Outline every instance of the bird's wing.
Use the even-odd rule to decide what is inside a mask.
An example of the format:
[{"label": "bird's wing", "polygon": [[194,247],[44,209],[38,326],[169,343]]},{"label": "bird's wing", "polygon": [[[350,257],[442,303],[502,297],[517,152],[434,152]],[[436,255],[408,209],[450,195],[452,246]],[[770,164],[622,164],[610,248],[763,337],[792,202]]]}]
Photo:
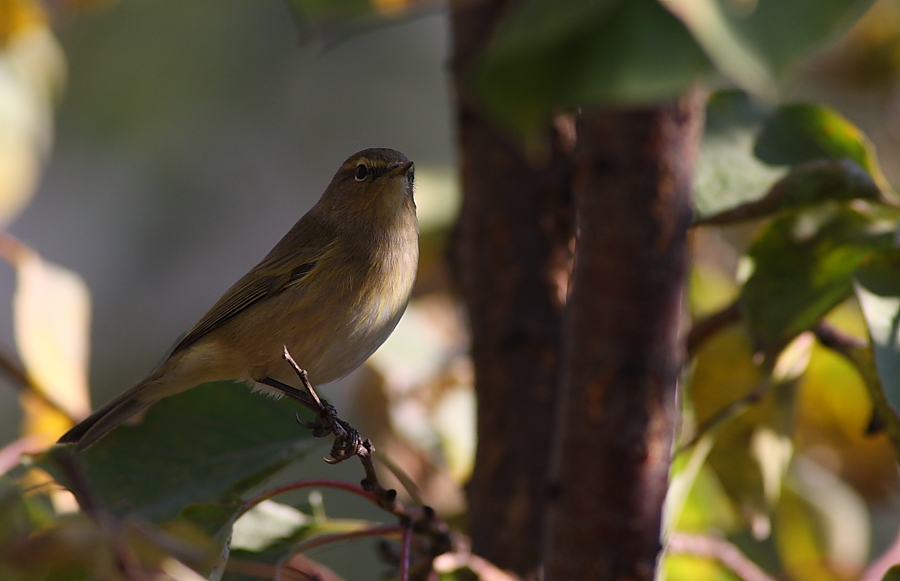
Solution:
[{"label": "bird's wing", "polygon": [[308,236],[303,236],[303,229],[298,229],[299,222],[263,260],[229,289],[181,340],[171,353],[173,354],[188,347],[210,332],[219,327],[249,307],[283,291],[303,279],[329,251],[334,245],[335,238],[331,236],[314,236],[315,232],[305,232]]}]

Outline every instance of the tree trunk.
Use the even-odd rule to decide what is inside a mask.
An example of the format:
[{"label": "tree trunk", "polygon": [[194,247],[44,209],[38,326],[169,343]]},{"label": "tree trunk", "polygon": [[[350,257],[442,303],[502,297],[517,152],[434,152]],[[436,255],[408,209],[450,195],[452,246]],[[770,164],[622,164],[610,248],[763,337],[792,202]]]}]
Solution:
[{"label": "tree trunk", "polygon": [[[460,157],[464,198],[450,257],[470,322],[478,411],[478,443],[474,473],[467,488],[470,530],[474,551],[502,567],[523,575],[534,575],[539,564],[553,408],[559,377],[562,312],[568,280],[570,217],[568,174],[571,161],[555,138],[551,154],[538,168],[527,160],[520,147],[479,112],[469,92],[465,74],[493,28],[508,1],[451,2]],[[548,128],[548,135],[559,135]]]},{"label": "tree trunk", "polygon": [[549,505],[544,556],[546,579],[625,580],[652,579],[660,546],[661,513],[667,485],[675,415],[675,390],[683,356],[678,330],[687,260],[687,232],[691,218],[689,194],[702,121],[702,98],[697,91],[672,104],[653,108],[588,112],[579,120],[573,187],[578,234],[575,261],[566,316],[563,392],[558,410],[552,464],[553,501]]}]

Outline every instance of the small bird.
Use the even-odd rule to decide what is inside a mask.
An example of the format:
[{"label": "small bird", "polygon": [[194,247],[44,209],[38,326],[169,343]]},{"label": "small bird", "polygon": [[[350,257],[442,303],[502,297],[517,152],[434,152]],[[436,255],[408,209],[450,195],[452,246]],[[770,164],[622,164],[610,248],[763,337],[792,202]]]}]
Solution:
[{"label": "small bird", "polygon": [[158,401],[206,382],[225,380],[242,380],[274,394],[298,378],[282,357],[286,347],[314,384],[327,383],[343,377],[358,367],[389,337],[407,306],[416,275],[418,259],[418,225],[413,194],[413,162],[396,150],[377,148],[363,150],[349,157],[339,168],[318,202],[297,222],[260,263],[234,284],[182,339],[167,358],[146,377],[75,426],[60,438],[58,443],[74,443],[76,452],[91,446],[123,422]]}]

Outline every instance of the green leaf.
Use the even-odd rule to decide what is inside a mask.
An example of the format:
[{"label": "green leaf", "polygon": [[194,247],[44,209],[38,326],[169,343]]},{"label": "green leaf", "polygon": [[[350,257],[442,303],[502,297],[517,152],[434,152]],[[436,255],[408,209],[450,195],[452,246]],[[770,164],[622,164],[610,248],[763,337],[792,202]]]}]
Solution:
[{"label": "green leaf", "polygon": [[732,32],[751,50],[759,54],[776,74],[780,74],[792,60],[849,29],[864,13],[873,4],[873,0],[792,0],[788,2],[781,0],[762,0],[752,5],[748,14],[747,8],[728,0],[717,0]]},{"label": "green leaf", "polygon": [[545,0],[523,0],[518,2],[506,19],[490,48],[497,55],[511,55],[532,51],[537,47],[548,47],[566,43],[573,38],[590,32],[592,24],[602,20],[613,10],[623,3],[623,0],[569,0],[564,9]]},{"label": "green leaf", "polygon": [[761,229],[747,252],[752,271],[742,290],[740,302],[751,330],[760,348],[766,351],[777,350],[794,336],[812,327],[829,311],[852,292],[852,274],[864,257],[873,251],[891,246],[893,223],[879,222],[859,210],[828,204],[815,209],[778,218]]},{"label": "green leaf", "polygon": [[[707,109],[707,125],[699,158],[695,186],[695,206],[699,224],[729,224],[768,216],[776,212],[810,206],[831,200],[865,199],[896,206],[890,194],[891,190],[880,170],[874,148],[862,132],[834,111],[824,107],[806,104],[789,104],[773,110],[740,91],[731,90],[712,94]],[[786,166],[792,166],[786,175]]]},{"label": "green leaf", "polygon": [[752,152],[761,123],[773,112],[771,107],[739,90],[726,90],[711,94],[707,104],[705,132],[699,156],[694,185],[694,201],[696,213],[701,219],[762,197],[776,180],[785,175],[787,168],[770,166],[761,162]]},{"label": "green leaf", "polygon": [[774,524],[773,537],[783,567],[791,577],[799,579],[816,579],[824,581],[835,581],[836,577],[826,569],[827,555],[826,541],[817,520],[819,516],[808,500],[804,498],[790,487],[784,487],[778,507],[776,517],[772,519]]},{"label": "green leaf", "polygon": [[516,4],[473,70],[472,84],[484,107],[502,123],[525,134],[539,130],[557,108],[616,103],[647,103],[676,96],[700,75],[712,71],[709,61],[681,22],[655,0],[604,1],[574,0],[564,6],[552,0],[527,0]]},{"label": "green leaf", "polygon": [[92,499],[117,515],[129,515],[160,523],[173,519],[188,505],[200,503],[230,503],[289,463],[304,456],[314,441],[309,431],[297,425],[294,416],[297,406],[291,402],[274,400],[252,393],[243,385],[224,382],[202,385],[161,401],[150,408],[142,423],[135,427],[124,425],[90,448],[74,457],[76,470],[82,474],[79,482],[73,482],[66,460],[71,448],[55,447],[39,461],[39,465],[79,495],[89,494]]},{"label": "green leaf", "polygon": [[873,145],[858,128],[832,109],[818,105],[799,103],[780,107],[765,123],[755,148],[755,153],[762,161],[774,165],[797,165],[823,158],[834,159],[849,158],[870,173],[877,182],[883,182]]},{"label": "green leaf", "polygon": [[868,256],[860,265],[855,274],[855,291],[869,329],[876,366],[882,387],[888,400],[895,410],[900,409],[900,249],[891,248]]},{"label": "green leaf", "polygon": [[900,565],[893,565],[885,574],[882,578],[882,581],[900,581]]},{"label": "green leaf", "polygon": [[873,0],[761,0],[754,2],[736,2],[732,0],[713,0],[702,2],[691,2],[683,0],[665,0],[665,4],[685,22],[719,70],[743,87],[758,93],[774,95],[777,91],[778,79],[791,61],[833,38],[851,26],[873,2]]},{"label": "green leaf", "polygon": [[854,162],[848,159],[839,160],[820,160],[806,163],[795,168],[787,176],[775,183],[763,198],[745,203],[712,215],[698,217],[697,224],[725,225],[769,216],[773,213],[804,208],[830,201],[848,201],[856,199],[882,201],[882,193],[869,174]]},{"label": "green leaf", "polygon": [[373,2],[369,0],[286,0],[286,4],[292,15],[298,31],[302,39],[307,40],[317,37],[326,37],[330,41],[385,23],[385,14],[377,12]]}]

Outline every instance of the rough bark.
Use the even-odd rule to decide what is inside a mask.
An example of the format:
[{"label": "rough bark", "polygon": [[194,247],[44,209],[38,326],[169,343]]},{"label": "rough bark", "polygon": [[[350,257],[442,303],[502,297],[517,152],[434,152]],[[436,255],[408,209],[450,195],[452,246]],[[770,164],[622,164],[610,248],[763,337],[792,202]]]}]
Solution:
[{"label": "rough bark", "polygon": [[[480,113],[467,88],[466,73],[474,55],[482,47],[508,1],[451,2],[454,50],[453,73],[456,85],[460,159],[464,197],[450,256],[470,324],[478,410],[476,466],[467,490],[470,530],[474,552],[520,575],[534,575],[539,563],[552,413],[558,379],[561,339],[561,318],[568,277],[570,225],[568,195],[569,157],[558,148],[538,165],[531,164],[518,145]],[[548,127],[548,135],[557,135]]]},{"label": "rough bark", "polygon": [[563,389],[553,453],[553,499],[548,512],[545,552],[546,579],[636,580],[652,579],[660,546],[661,511],[666,490],[675,415],[675,390],[682,359],[679,319],[687,259],[687,232],[690,222],[689,191],[701,125],[702,99],[694,93],[673,104],[646,109],[593,111],[579,119],[573,186],[578,235],[566,320]]}]

